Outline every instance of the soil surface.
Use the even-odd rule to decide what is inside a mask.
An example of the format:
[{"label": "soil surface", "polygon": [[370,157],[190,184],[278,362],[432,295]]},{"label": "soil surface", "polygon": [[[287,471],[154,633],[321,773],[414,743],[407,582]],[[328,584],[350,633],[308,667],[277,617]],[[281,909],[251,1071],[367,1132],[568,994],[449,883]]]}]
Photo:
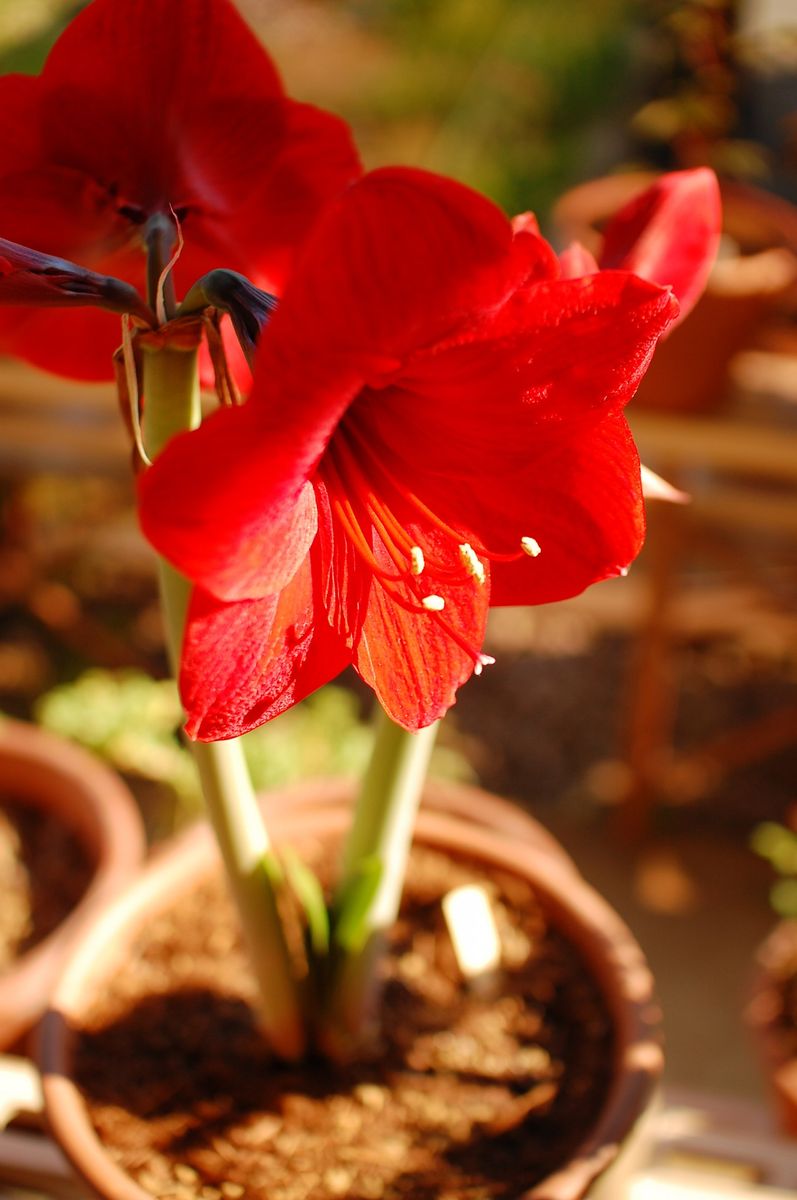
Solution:
[{"label": "soil surface", "polygon": [[382,1044],[378,1058],[355,1066],[332,1068],[319,1058],[294,1068],[272,1062],[257,1029],[252,1007],[254,991],[221,880],[204,886],[164,915],[148,921],[134,948],[134,958],[104,986],[77,1044],[77,1073],[99,1134],[117,1161],[151,1194],[181,1200],[319,1200],[411,1197],[415,1200],[470,1200],[517,1196],[566,1160],[591,1125],[606,1094],[613,1057],[612,1029],[602,1001],[572,948],[551,930],[528,885],[506,872],[493,872],[486,881],[504,949],[500,986],[492,996],[463,985],[443,920],[439,901],[452,887],[484,877],[484,867],[452,862],[434,850],[414,850],[404,908],[395,929],[386,969]]},{"label": "soil surface", "polygon": [[0,971],[8,969],[13,962],[52,932],[77,904],[89,885],[93,872],[93,864],[77,836],[57,818],[34,806],[0,798]]}]

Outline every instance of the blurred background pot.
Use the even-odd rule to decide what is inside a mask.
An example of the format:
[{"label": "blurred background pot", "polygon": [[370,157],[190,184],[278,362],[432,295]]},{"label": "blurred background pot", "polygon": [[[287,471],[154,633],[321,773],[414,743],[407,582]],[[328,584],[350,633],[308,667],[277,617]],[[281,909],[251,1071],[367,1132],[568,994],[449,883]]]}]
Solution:
[{"label": "blurred background pot", "polygon": [[6,1049],[19,1040],[37,1021],[46,1008],[54,982],[75,939],[92,919],[98,915],[136,872],[145,854],[144,832],[133,797],[117,775],[84,750],[28,724],[4,717],[0,722],[0,799],[20,811],[29,810],[63,824],[78,842],[87,860],[87,885],[73,910],[52,930],[0,973],[0,1048]]}]

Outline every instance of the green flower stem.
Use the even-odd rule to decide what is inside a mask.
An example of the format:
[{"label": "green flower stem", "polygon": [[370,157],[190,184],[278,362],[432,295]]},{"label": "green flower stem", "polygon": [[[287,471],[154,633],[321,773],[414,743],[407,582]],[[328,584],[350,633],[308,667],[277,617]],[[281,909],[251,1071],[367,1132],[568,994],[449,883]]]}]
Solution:
[{"label": "green flower stem", "polygon": [[346,1053],[368,1031],[377,997],[377,965],[384,946],[385,936],[398,914],[415,819],[439,722],[416,733],[408,733],[381,712],[377,716],[376,737],[371,759],[359,794],[352,823],[343,853],[341,876],[333,906],[335,925],[347,924],[346,904],[358,891],[357,882],[372,873],[374,863],[378,865],[378,884],[370,902],[356,921],[356,935],[349,944],[338,943],[329,1007],[331,1050]]},{"label": "green flower stem", "polygon": [[[304,1053],[306,1040],[299,996],[268,867],[269,839],[251,784],[239,740],[214,743],[191,743],[197,762],[207,809],[220,849],[261,995],[261,1017],[264,1030],[275,1051],[285,1059],[297,1059]],[[143,348],[145,413],[144,442],[149,458],[154,458],[176,432],[196,427],[201,420],[196,350],[167,346],[161,349]],[[172,665],[177,668],[190,589],[189,582],[163,560],[159,560],[161,592]]]}]

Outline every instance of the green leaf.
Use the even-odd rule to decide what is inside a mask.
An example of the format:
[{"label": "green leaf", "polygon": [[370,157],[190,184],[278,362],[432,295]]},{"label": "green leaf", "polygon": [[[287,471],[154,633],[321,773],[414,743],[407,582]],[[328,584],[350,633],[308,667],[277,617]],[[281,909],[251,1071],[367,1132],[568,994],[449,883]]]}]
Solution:
[{"label": "green leaf", "polygon": [[322,887],[314,872],[308,867],[294,851],[288,849],[283,851],[282,856],[287,878],[306,916],[310,937],[310,945],[315,956],[321,958],[327,955],[329,949],[330,933],[329,915]]},{"label": "green leaf", "polygon": [[380,859],[375,855],[363,859],[339,899],[334,919],[334,941],[346,952],[355,953],[360,949],[368,933],[367,917],[381,881],[383,869]]}]

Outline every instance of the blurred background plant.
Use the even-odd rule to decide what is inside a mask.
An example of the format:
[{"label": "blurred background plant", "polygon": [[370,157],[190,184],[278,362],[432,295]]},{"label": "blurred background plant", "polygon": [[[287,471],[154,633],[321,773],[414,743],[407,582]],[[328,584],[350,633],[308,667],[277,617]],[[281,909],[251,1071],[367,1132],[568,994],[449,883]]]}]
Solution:
[{"label": "blurred background plant", "polygon": [[[157,680],[138,670],[111,671],[90,668],[73,681],[57,685],[38,699],[32,713],[40,725],[93,751],[137,786],[152,837],[156,839],[176,830],[201,812],[201,796],[194,760],[180,737],[182,712],[175,684],[170,680]],[[245,754],[256,790],[272,790],[308,777],[360,777],[369,758],[372,733],[363,716],[355,693],[330,684],[284,714],[280,721],[261,727],[244,738]],[[431,769],[433,774],[451,779],[470,780],[473,774],[463,755],[450,745],[436,748]]]},{"label": "blurred background plant", "polygon": [[778,876],[771,886],[769,892],[770,903],[775,913],[780,917],[797,919],[797,830],[779,822],[767,821],[756,826],[752,833],[751,844],[753,850],[769,863]]}]

